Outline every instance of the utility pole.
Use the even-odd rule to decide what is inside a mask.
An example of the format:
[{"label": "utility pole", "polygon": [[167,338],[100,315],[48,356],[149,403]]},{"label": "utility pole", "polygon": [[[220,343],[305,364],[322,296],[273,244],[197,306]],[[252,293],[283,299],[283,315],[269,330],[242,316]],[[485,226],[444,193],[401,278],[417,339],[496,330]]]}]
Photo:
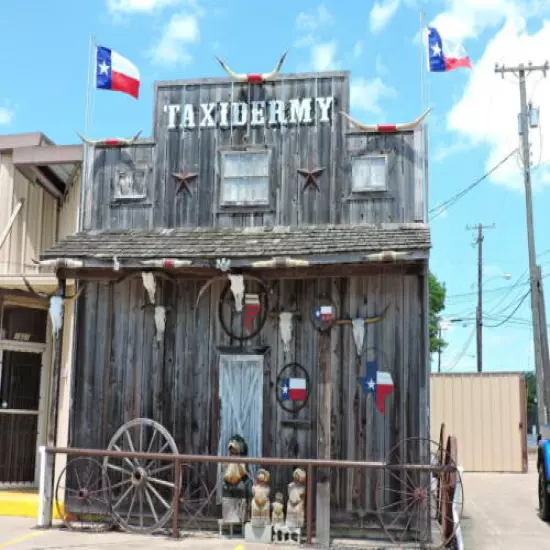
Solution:
[{"label": "utility pole", "polygon": [[473,227],[467,226],[467,230],[477,229],[477,237],[475,243],[478,247],[478,301],[476,309],[476,349],[477,369],[478,373],[482,373],[483,359],[483,341],[482,336],[483,316],[482,284],[483,268],[483,242],[484,238],[483,231],[485,229],[490,229],[494,228],[494,224],[490,226],[484,226],[480,223]]},{"label": "utility pole", "polygon": [[538,125],[537,116],[539,112],[527,103],[526,76],[535,71],[542,72],[545,77],[547,72],[550,68],[550,64],[547,60],[544,65],[522,64],[511,67],[495,65],[495,73],[500,73],[504,79],[504,73],[513,73],[518,77],[520,97],[519,132],[521,139],[521,157],[523,166],[526,206],[527,230],[529,261],[531,308],[532,312],[533,337],[537,388],[537,401],[539,417],[539,426],[547,423],[546,414],[546,404],[550,402],[550,379],[544,376],[544,364],[542,352],[541,313],[539,288],[542,283],[539,279],[536,258],[532,201],[530,148],[529,137],[529,126],[535,127]]}]

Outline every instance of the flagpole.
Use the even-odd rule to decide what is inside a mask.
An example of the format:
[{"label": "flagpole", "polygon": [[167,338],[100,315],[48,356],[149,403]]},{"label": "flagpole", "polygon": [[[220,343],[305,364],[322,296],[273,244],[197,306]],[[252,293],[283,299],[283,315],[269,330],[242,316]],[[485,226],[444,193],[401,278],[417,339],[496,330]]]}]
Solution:
[{"label": "flagpole", "polygon": [[95,41],[91,32],[89,36],[88,55],[88,65],[87,82],[86,89],[85,112],[85,118],[84,131],[86,136],[89,130],[90,120],[91,98],[93,84],[92,83],[92,78],[95,82],[95,75],[93,78],[92,75],[93,46]]}]

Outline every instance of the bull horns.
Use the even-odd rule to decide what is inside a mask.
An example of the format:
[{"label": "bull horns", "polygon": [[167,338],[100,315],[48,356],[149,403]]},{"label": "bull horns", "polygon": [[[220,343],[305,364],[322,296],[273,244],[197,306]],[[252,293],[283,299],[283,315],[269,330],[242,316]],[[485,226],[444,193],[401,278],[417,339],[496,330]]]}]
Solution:
[{"label": "bull horns", "polygon": [[353,124],[357,128],[362,131],[372,133],[394,133],[404,131],[409,131],[414,130],[417,126],[421,124],[426,117],[431,112],[432,108],[428,108],[422,115],[412,122],[393,124],[371,125],[366,125],[359,122],[346,113],[341,111],[341,114]]},{"label": "bull horns", "polygon": [[259,83],[269,80],[273,80],[277,76],[288,53],[288,50],[284,52],[272,72],[266,73],[234,73],[225,62],[218,57],[215,57],[229,77],[234,79],[240,82]]},{"label": "bull horns", "polygon": [[128,146],[133,144],[141,135],[142,131],[140,130],[134,137],[130,138],[109,138],[97,140],[91,140],[82,136],[78,131],[76,133],[82,142],[90,146],[100,146],[115,147]]}]

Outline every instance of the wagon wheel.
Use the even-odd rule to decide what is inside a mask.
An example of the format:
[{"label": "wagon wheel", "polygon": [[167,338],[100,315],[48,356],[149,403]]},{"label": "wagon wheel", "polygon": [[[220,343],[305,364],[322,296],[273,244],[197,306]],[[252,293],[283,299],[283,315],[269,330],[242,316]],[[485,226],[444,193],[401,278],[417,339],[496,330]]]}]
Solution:
[{"label": "wagon wheel", "polygon": [[[440,429],[439,446],[439,451],[438,462],[440,465],[444,465],[444,461],[445,437],[445,423],[441,423]],[[437,494],[438,510],[437,521],[441,522],[441,476],[437,476]]]},{"label": "wagon wheel", "polygon": [[[173,513],[173,498],[175,487],[175,461],[168,459],[156,459],[150,460],[130,458],[106,457],[104,461],[104,467],[110,477],[112,493],[112,511],[114,519],[123,530],[138,533],[151,533],[165,525]],[[148,418],[137,418],[121,426],[109,442],[108,450],[168,454],[178,454],[178,449],[170,433],[160,424]]]},{"label": "wagon wheel", "polygon": [[[437,492],[438,480],[442,477],[443,495],[450,495],[444,476],[448,475],[460,483],[460,475],[456,467],[456,462],[448,455],[445,464],[453,471],[450,473],[391,469],[392,465],[404,464],[441,466],[440,457],[442,453],[439,444],[428,439],[418,438],[408,438],[399,442],[390,450],[387,462],[388,467],[379,471],[375,494],[378,518],[388,538],[396,544],[413,540],[422,544],[424,548],[437,549],[445,548],[454,536],[462,513],[462,501],[458,507],[458,522],[452,522],[452,496],[444,514],[444,521],[439,521],[439,516],[441,508]],[[448,502],[448,497],[443,497],[444,502]],[[452,529],[447,525],[450,520]],[[450,519],[448,515],[449,509],[451,513]]]},{"label": "wagon wheel", "polygon": [[[453,502],[456,490],[461,480],[458,470],[453,469],[441,474],[441,493],[439,507],[439,515],[443,534],[451,541],[454,537],[458,526],[458,522],[455,526],[455,520],[453,512]],[[443,462],[445,466],[456,466],[457,458],[457,442],[455,436],[448,436],[445,449]],[[457,505],[457,509],[459,520],[462,514],[463,502],[463,494],[461,485],[460,499]]]},{"label": "wagon wheel", "polygon": [[67,527],[71,529],[98,532],[110,529],[113,523],[111,511],[111,489],[108,477],[100,462],[91,458],[80,457],[69,459],[57,480],[55,493],[56,507],[59,516]]},{"label": "wagon wheel", "polygon": [[187,464],[182,464],[181,468],[182,480],[180,498],[180,516],[184,520],[184,525],[188,528],[192,526],[196,528],[201,528],[200,520],[205,518],[211,501],[215,493],[215,487],[209,490],[204,480],[208,476],[200,472],[199,468],[195,465]]}]

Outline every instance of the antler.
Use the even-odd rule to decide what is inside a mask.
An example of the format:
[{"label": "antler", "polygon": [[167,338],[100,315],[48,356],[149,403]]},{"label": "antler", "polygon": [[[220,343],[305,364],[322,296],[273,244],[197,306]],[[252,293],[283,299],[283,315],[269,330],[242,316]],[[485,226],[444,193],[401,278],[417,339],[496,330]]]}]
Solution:
[{"label": "antler", "polygon": [[42,299],[49,299],[50,297],[48,294],[42,293],[35,290],[30,283],[27,278],[23,275],[22,276],[23,280],[25,284],[25,285],[29,291],[30,292],[35,295]]},{"label": "antler", "polygon": [[265,81],[274,79],[278,74],[288,53],[288,49],[281,57],[273,70],[268,73],[237,73],[233,72],[225,62],[218,57],[216,57],[217,60],[228,75],[230,77],[240,82],[261,83]]},{"label": "antler", "polygon": [[98,140],[91,140],[82,136],[79,132],[75,132],[81,140],[86,144],[90,146],[99,146],[118,147],[131,145],[138,139],[142,132],[141,129],[134,137],[130,138],[109,138]]},{"label": "antler", "polygon": [[366,125],[359,122],[346,113],[342,112],[340,113],[361,131],[373,133],[394,133],[402,131],[407,131],[414,130],[427,116],[431,112],[432,108],[428,108],[422,115],[412,122],[395,124],[373,125]]}]

